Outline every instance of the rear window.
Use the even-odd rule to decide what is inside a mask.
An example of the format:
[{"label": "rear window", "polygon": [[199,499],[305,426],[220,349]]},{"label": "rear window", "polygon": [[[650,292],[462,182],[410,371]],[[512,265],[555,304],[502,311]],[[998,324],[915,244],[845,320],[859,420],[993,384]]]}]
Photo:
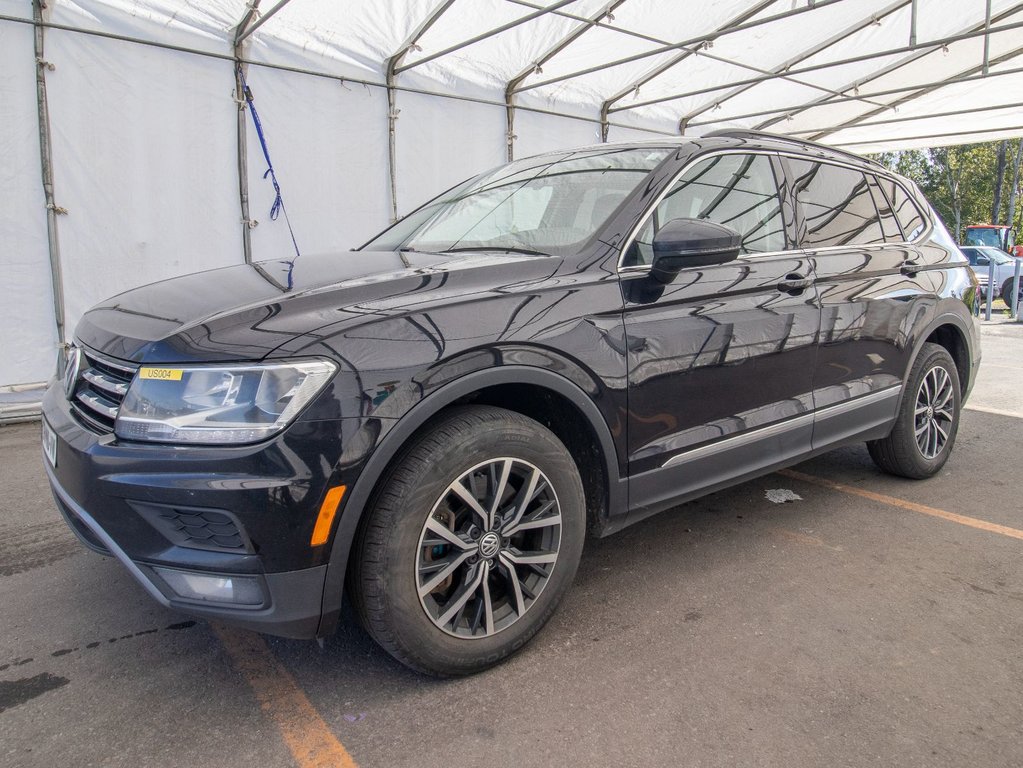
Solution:
[{"label": "rear window", "polygon": [[925,221],[916,205],[901,185],[890,179],[883,177],[879,177],[879,182],[901,226],[906,241],[912,241],[922,233],[925,228]]},{"label": "rear window", "polygon": [[901,228],[891,207],[876,178],[868,174],[867,176],[872,196],[880,218],[882,229],[887,242],[901,242],[904,238]]},{"label": "rear window", "polygon": [[800,243],[805,247],[820,247],[885,243],[885,234],[864,173],[853,169],[801,159],[787,159],[795,177],[794,188],[804,216],[800,234]]}]

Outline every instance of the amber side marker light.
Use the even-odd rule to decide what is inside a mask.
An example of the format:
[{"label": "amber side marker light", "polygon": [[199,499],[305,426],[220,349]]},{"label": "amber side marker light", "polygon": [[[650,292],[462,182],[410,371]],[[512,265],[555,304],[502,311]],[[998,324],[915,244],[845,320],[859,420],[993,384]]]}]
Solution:
[{"label": "amber side marker light", "polygon": [[340,485],[332,488],[328,491],[321,506],[310,542],[311,546],[317,546],[325,544],[328,540],[333,520],[339,505],[346,491],[346,485]]}]

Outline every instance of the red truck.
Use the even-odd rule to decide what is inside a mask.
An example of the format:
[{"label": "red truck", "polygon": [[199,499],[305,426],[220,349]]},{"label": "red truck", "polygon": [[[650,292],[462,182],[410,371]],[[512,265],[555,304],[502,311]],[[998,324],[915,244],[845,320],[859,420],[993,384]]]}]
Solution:
[{"label": "red truck", "polygon": [[963,245],[972,246],[989,246],[998,248],[1016,257],[1023,258],[1023,244],[1015,244],[1015,232],[1011,227],[1004,225],[979,224],[966,227]]}]

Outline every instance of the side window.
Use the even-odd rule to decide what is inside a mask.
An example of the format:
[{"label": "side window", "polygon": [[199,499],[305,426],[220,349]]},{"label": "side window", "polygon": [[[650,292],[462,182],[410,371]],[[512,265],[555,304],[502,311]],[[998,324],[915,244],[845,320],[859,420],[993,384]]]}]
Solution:
[{"label": "side window", "polygon": [[867,178],[874,203],[879,215],[884,236],[887,242],[900,242],[904,240],[903,233],[892,209],[876,178],[868,174]]},{"label": "side window", "polygon": [[708,158],[695,164],[674,185],[639,232],[625,260],[625,266],[651,264],[653,254],[652,242],[656,233],[666,222],[679,218],[706,219],[731,228],[741,234],[743,254],[779,251],[787,249],[785,230],[777,184],[769,155],[724,154]]},{"label": "side window", "polygon": [[879,182],[892,207],[897,218],[900,223],[907,241],[913,241],[925,228],[925,221],[917,207],[901,185],[890,179],[880,177]]},{"label": "side window", "polygon": [[803,247],[817,247],[885,243],[885,236],[864,172],[834,165],[799,159],[786,159],[795,176],[794,189],[805,216],[799,241]]}]

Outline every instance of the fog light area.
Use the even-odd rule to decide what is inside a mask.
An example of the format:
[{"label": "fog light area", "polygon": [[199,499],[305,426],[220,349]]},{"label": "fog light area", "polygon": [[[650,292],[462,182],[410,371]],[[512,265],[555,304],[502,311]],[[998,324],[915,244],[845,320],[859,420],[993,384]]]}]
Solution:
[{"label": "fog light area", "polygon": [[258,580],[250,577],[209,575],[155,567],[153,569],[179,597],[188,599],[249,606],[260,605],[264,602],[263,592]]}]

